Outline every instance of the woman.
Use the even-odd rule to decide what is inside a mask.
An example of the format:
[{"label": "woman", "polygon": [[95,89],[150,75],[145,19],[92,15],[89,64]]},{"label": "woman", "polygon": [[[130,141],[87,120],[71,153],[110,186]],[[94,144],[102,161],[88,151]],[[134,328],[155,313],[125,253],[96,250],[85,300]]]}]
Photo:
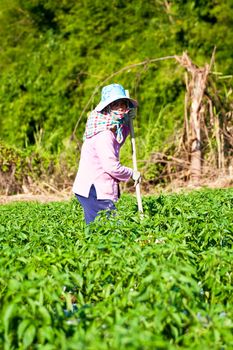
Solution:
[{"label": "woman", "polygon": [[119,159],[119,154],[120,148],[124,143],[126,138],[129,134],[129,117],[134,118],[137,101],[127,97],[124,88],[119,84],[112,84],[102,88],[101,101],[91,113],[87,121],[84,137],[84,142],[82,148],[78,171],[73,186],[73,191],[84,210],[86,224],[88,224],[93,221],[101,210],[116,210],[115,203],[118,199],[120,195],[119,190],[119,181],[127,182],[132,177],[134,181],[138,182],[140,178],[140,173],[120,164]]}]

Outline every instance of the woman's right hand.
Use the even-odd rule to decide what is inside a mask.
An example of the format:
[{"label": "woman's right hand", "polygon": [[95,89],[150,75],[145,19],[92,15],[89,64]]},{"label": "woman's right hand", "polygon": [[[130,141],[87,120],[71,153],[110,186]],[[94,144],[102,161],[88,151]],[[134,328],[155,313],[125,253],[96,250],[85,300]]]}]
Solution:
[{"label": "woman's right hand", "polygon": [[132,179],[133,179],[135,183],[134,184],[135,186],[139,183],[141,182],[141,175],[139,171],[135,170],[133,172]]}]

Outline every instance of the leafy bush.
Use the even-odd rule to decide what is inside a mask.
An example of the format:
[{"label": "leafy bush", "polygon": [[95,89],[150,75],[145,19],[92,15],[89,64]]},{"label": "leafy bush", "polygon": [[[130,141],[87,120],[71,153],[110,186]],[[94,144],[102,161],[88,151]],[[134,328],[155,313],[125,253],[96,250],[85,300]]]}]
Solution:
[{"label": "leafy bush", "polygon": [[[74,1],[38,0],[1,0],[0,15],[1,26],[0,31],[1,47],[0,56],[1,74],[0,81],[1,137],[7,142],[22,147],[35,144],[37,136],[41,134],[41,141],[44,148],[51,153],[59,154],[64,148],[63,141],[70,137],[77,121],[88,103],[87,112],[99,101],[101,86],[103,82],[107,83],[118,82],[123,84],[139,102],[138,124],[142,138],[141,149],[148,131],[147,122],[158,125],[158,118],[161,127],[155,139],[156,144],[151,143],[151,134],[147,145],[150,151],[161,146],[177,125],[182,125],[183,115],[183,98],[185,87],[183,79],[183,71],[176,63],[174,59],[150,64],[150,59],[173,55],[181,55],[183,51],[188,51],[193,60],[202,66],[210,59],[214,46],[217,46],[216,63],[216,71],[231,75],[232,59],[231,53],[232,41],[232,27],[233,10],[231,1],[186,1],[160,2],[136,0],[107,2],[98,0],[81,2]],[[75,135],[79,141],[82,135],[87,114],[84,112]],[[167,108],[165,117],[160,119],[160,111]],[[135,64],[136,66],[123,71],[121,69]],[[144,65],[136,65],[145,61]]]},{"label": "leafy bush", "polygon": [[29,147],[23,150],[12,146],[10,146],[0,140],[0,194],[5,194],[9,195],[18,193],[22,193],[26,191],[37,192],[37,193],[43,190],[43,182],[49,186],[53,186],[61,190],[65,186],[69,186],[73,179],[76,169],[77,160],[74,152],[61,152],[60,157],[58,158],[47,152],[42,147]]}]

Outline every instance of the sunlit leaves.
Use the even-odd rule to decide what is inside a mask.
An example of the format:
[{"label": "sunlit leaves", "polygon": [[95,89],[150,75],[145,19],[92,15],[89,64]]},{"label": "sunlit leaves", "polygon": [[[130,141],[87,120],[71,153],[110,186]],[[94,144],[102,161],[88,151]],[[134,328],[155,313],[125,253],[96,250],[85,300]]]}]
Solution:
[{"label": "sunlit leaves", "polygon": [[123,196],[117,204],[118,210],[117,214],[108,218],[103,215],[86,229],[83,223],[83,215],[80,207],[74,199],[69,202],[45,204],[31,203],[21,203],[1,206],[0,305],[0,346],[9,349],[75,349],[79,348],[112,349],[192,349],[225,348],[232,345],[232,284],[232,211],[233,193],[231,188],[227,190],[206,190],[189,193],[144,197],[143,202],[145,214],[142,220],[137,212],[136,199],[130,196]]},{"label": "sunlit leaves", "polygon": [[[108,83],[118,81],[131,91],[132,95],[139,100],[139,112],[135,122],[140,128],[141,137],[139,150],[141,159],[147,158],[155,148],[162,147],[164,142],[176,128],[176,124],[182,126],[185,84],[182,69],[172,60],[135,67],[115,75],[109,81],[105,79],[125,67],[144,61],[170,55],[179,55],[184,51],[188,51],[192,59],[202,66],[209,61],[214,47],[217,46],[216,61],[218,74],[231,74],[232,59],[231,55],[232,39],[232,1],[216,1],[144,1],[140,0],[122,1],[32,0],[1,0],[0,9],[0,32],[1,46],[0,55],[1,77],[0,103],[1,113],[0,127],[4,140],[18,146],[33,145],[45,149],[53,154],[59,154],[69,139],[76,123],[86,106],[89,111],[99,100],[100,90],[91,98],[94,91],[104,80]],[[86,117],[84,113],[76,133],[77,137],[81,140]],[[150,169],[150,173],[154,174],[156,170]]]}]

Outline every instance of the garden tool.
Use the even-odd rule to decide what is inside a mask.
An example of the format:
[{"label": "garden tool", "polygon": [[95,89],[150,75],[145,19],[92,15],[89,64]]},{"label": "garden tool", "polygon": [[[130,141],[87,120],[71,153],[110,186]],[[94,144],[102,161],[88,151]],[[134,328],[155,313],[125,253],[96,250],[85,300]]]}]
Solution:
[{"label": "garden tool", "polygon": [[[133,122],[133,118],[129,118],[130,133],[131,139],[132,152],[133,168],[134,172],[136,172],[138,171],[137,166],[136,147],[135,136]],[[138,207],[138,211],[141,213],[143,213],[142,201],[141,196],[140,189],[140,185],[139,181],[136,181],[135,184],[136,194]],[[126,92],[127,97],[129,97],[129,92],[127,89]]]}]

